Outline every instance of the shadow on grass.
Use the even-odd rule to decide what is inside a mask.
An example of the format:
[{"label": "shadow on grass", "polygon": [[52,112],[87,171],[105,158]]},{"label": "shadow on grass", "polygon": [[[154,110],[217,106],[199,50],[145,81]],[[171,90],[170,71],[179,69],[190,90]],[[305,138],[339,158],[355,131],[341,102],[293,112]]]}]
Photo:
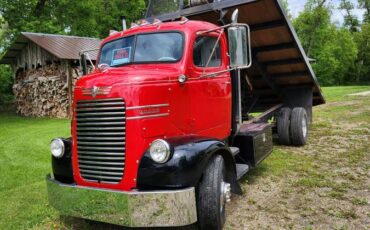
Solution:
[{"label": "shadow on grass", "polygon": [[[63,227],[62,229],[82,229],[88,230],[86,229],[103,230],[128,230],[132,229],[139,230],[147,229],[149,228],[133,228],[116,225],[90,220],[72,217],[66,216],[60,216],[60,220]],[[155,228],[151,228],[149,229],[157,230],[193,230],[197,229],[197,224],[181,227],[167,227]]]}]

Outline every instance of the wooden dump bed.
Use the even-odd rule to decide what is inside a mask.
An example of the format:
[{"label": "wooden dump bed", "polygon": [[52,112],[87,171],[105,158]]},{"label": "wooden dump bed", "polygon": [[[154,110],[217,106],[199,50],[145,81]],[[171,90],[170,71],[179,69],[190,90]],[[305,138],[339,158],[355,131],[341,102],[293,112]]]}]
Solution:
[{"label": "wooden dump bed", "polygon": [[226,12],[225,23],[229,23],[231,15],[234,9],[239,8],[239,23],[245,23],[250,24],[253,55],[253,66],[244,73],[248,75],[253,87],[253,93],[256,105],[254,111],[265,109],[279,103],[283,102],[284,89],[298,88],[313,88],[312,105],[317,105],[325,103],[319,84],[291,23],[285,14],[281,4],[278,0],[222,0],[207,4],[187,8],[170,13],[159,15],[146,15],[149,17],[154,17],[164,21],[174,20],[184,16],[190,19],[207,21],[212,23],[219,24],[220,15],[220,11]]}]

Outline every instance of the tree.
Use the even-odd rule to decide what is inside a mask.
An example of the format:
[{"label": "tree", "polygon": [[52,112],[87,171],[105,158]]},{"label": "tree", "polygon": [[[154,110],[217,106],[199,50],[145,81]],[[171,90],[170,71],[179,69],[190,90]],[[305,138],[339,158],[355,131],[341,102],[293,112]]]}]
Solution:
[{"label": "tree", "polygon": [[120,16],[126,16],[128,23],[132,22],[137,19],[141,18],[145,9],[145,4],[144,0],[131,1],[129,0],[113,0],[109,1],[103,0],[81,1],[69,0],[59,0],[56,4],[55,16],[62,22],[64,28],[69,30],[69,34],[81,36],[87,36],[105,38],[108,34],[110,29],[121,30],[122,26],[120,20]]},{"label": "tree", "polygon": [[348,83],[348,81],[353,81],[353,79],[348,79],[350,68],[354,66],[358,51],[357,47],[352,35],[348,30],[337,28],[331,21],[331,10],[329,6],[325,4],[325,1],[309,0],[305,6],[304,10],[293,22],[303,46],[309,57],[314,59],[317,61],[312,65],[321,84],[326,85],[336,85]]},{"label": "tree", "polygon": [[12,77],[12,72],[10,67],[5,65],[0,65],[0,104],[9,102],[12,98],[12,86],[13,82]]},{"label": "tree", "polygon": [[288,0],[282,0],[279,2],[281,2],[283,9],[290,20],[292,19],[292,16],[290,12],[289,7]]},{"label": "tree", "polygon": [[344,26],[350,29],[350,31],[355,32],[357,32],[359,27],[359,22],[357,16],[353,15],[354,5],[351,1],[347,0],[341,0],[341,2],[339,8],[340,9],[345,11],[346,13],[346,15],[344,17]]},{"label": "tree", "polygon": [[359,51],[355,69],[357,74],[356,75],[356,83],[369,83],[370,81],[370,24],[363,24],[361,28],[361,32],[357,33],[356,34],[355,39]]},{"label": "tree", "polygon": [[363,22],[366,23],[370,23],[370,0],[358,0],[359,6],[361,8],[365,9],[365,12]]},{"label": "tree", "polygon": [[305,6],[304,10],[293,22],[296,30],[301,40],[303,46],[308,56],[312,55],[311,54],[312,50],[315,50],[316,46],[320,45],[322,41],[320,40],[325,39],[326,28],[327,29],[331,23],[330,20],[330,9],[324,5],[326,1],[324,0],[319,1],[317,0],[308,0]]}]

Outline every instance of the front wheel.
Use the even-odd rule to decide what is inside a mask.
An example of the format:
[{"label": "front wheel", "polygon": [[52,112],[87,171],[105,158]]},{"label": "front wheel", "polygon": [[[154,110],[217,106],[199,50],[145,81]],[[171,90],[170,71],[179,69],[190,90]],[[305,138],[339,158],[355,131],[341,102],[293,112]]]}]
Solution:
[{"label": "front wheel", "polygon": [[219,154],[211,159],[205,170],[202,180],[199,184],[197,198],[197,204],[198,222],[200,229],[222,229],[225,222],[225,209],[226,203],[230,198],[230,184],[225,182],[225,167],[223,158]]}]

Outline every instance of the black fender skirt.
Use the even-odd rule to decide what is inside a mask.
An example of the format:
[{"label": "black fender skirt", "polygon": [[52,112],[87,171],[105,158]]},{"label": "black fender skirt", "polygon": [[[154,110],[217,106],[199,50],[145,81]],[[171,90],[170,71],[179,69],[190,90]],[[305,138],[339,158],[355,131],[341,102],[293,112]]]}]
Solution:
[{"label": "black fender skirt", "polygon": [[69,138],[61,138],[64,143],[65,147],[65,152],[62,158],[56,158],[53,156],[51,156],[52,167],[54,178],[59,181],[65,183],[73,183],[74,181],[73,177],[72,162],[72,139],[71,137]]},{"label": "black fender skirt", "polygon": [[241,190],[239,184],[236,179],[236,171],[234,159],[229,149],[223,142],[215,139],[201,137],[191,136],[187,137],[169,138],[165,140],[170,144],[172,154],[169,161],[163,164],[160,164],[153,161],[148,150],[144,153],[139,165],[137,180],[137,188],[141,190],[156,189],[165,189],[189,187],[196,187],[211,157],[215,154],[219,154],[223,156],[225,162],[227,174],[226,177],[228,182],[231,183],[233,192],[237,194],[241,194]]}]

